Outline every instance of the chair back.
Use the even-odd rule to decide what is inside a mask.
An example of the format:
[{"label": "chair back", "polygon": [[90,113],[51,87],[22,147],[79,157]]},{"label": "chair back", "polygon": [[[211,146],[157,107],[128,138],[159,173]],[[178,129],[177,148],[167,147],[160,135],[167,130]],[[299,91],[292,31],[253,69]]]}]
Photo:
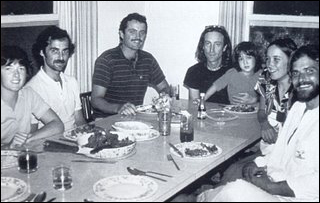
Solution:
[{"label": "chair back", "polygon": [[89,92],[85,92],[80,94],[80,98],[82,106],[82,110],[83,114],[84,117],[87,122],[90,122],[94,120],[93,117],[93,112],[91,104],[91,91]]}]

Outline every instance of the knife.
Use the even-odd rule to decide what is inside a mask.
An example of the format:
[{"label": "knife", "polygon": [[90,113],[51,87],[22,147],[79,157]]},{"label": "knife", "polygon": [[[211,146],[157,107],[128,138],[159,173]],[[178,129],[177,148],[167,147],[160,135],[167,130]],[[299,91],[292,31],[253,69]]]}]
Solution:
[{"label": "knife", "polygon": [[179,154],[182,158],[184,157],[183,153],[178,149],[171,143],[168,143],[170,147],[172,147],[175,152]]},{"label": "knife", "polygon": [[108,144],[106,144],[99,146],[95,148],[81,147],[75,145],[71,145],[61,142],[50,140],[46,140],[43,145],[44,145],[44,148],[42,148],[46,151],[53,152],[75,153],[87,155],[85,154],[95,154],[102,150],[106,148],[110,148]]},{"label": "knife", "polygon": [[113,164],[118,163],[116,161],[112,161],[100,160],[72,160],[71,162],[87,163],[104,163]]}]

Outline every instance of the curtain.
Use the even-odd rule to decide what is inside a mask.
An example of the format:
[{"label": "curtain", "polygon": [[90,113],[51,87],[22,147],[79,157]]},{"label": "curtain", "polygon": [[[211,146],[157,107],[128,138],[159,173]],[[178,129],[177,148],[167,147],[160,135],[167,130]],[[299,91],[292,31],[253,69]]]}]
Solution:
[{"label": "curtain", "polygon": [[67,30],[72,40],[76,47],[74,55],[69,59],[69,62],[65,72],[67,74],[76,77],[80,86],[80,92],[91,91],[92,87],[92,78],[95,60],[97,57],[97,1],[57,1],[57,6],[56,8],[59,15],[59,24],[60,28]]},{"label": "curtain", "polygon": [[246,17],[245,12],[245,2],[243,1],[220,1],[220,13],[219,24],[225,26],[225,27],[229,34],[233,49],[238,43],[239,43],[243,41],[244,40],[245,18]]}]

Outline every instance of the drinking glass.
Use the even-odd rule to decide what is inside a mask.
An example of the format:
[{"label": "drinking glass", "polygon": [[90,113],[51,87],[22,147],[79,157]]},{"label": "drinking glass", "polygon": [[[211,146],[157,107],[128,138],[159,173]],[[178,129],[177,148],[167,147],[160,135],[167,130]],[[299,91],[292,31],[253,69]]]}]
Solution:
[{"label": "drinking glass", "polygon": [[37,171],[38,166],[38,162],[37,153],[31,150],[27,149],[24,149],[19,153],[18,158],[18,168],[20,172],[25,173],[29,173],[27,174]]},{"label": "drinking glass", "polygon": [[70,167],[62,165],[60,165],[52,169],[53,185],[54,189],[64,191],[69,189],[72,188],[73,183],[72,180],[72,176]]},{"label": "drinking glass", "polygon": [[158,112],[159,128],[160,135],[165,136],[169,136],[171,131],[171,111],[166,109]]},{"label": "drinking glass", "polygon": [[193,117],[189,114],[185,114],[187,115],[182,114],[181,116],[180,127],[180,141],[183,142],[190,142],[194,140],[194,132],[193,121]]}]

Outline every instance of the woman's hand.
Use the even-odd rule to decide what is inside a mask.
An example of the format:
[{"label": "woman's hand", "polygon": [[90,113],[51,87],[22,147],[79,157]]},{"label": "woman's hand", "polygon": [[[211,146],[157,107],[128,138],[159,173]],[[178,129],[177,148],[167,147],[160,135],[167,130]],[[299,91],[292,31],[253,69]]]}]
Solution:
[{"label": "woman's hand", "polygon": [[278,135],[277,131],[268,123],[270,122],[263,122],[265,123],[261,123],[261,134],[263,141],[264,141],[269,144],[273,144],[277,141]]}]

